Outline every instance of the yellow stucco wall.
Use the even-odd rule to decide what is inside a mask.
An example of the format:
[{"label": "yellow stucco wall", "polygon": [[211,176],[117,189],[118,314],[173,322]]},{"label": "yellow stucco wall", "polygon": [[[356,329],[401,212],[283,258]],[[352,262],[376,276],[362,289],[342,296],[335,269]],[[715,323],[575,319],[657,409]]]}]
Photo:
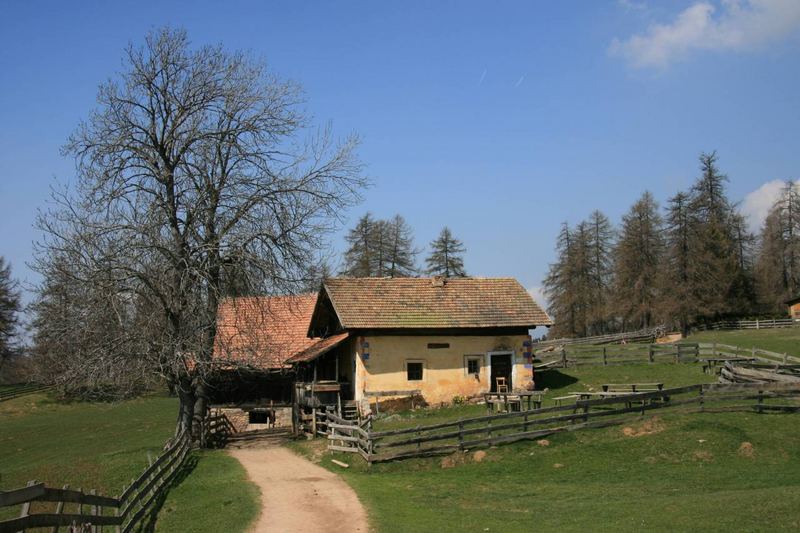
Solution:
[{"label": "yellow stucco wall", "polygon": [[[353,345],[356,364],[355,395],[357,400],[364,398],[364,391],[420,390],[428,403],[449,402],[456,396],[474,396],[490,390],[490,360],[492,352],[504,352],[512,354],[512,388],[523,389],[531,382],[531,368],[525,368],[524,354],[527,348],[522,344],[530,339],[527,335],[509,336],[376,336],[358,337]],[[422,361],[424,370],[422,381],[408,381],[406,367],[406,361]],[[480,368],[479,379],[466,373],[466,356],[480,356]],[[427,343],[448,343],[450,348],[428,349]]]},{"label": "yellow stucco wall", "polygon": [[800,318],[800,302],[789,307],[789,313],[791,318]]}]

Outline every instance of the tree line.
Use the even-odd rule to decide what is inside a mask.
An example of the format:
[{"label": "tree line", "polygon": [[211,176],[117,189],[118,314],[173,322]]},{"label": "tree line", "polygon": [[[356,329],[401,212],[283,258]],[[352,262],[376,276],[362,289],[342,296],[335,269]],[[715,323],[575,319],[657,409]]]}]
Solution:
[{"label": "tree line", "polygon": [[414,246],[413,230],[399,213],[389,220],[375,219],[371,213],[366,213],[346,235],[347,249],[343,255],[343,264],[340,274],[351,277],[412,277],[425,274],[449,277],[466,277],[463,255],[466,250],[462,242],[454,236],[448,227],[444,227],[439,234],[430,244],[430,251],[425,260],[425,268],[420,267],[417,263],[417,257],[421,251]]},{"label": "tree line", "polygon": [[727,195],[728,177],[719,170],[717,153],[702,153],[700,157],[700,174],[689,190],[679,192],[670,198],[663,210],[650,192],[645,192],[631,207],[616,228],[599,209],[575,226],[563,223],[556,242],[556,261],[550,266],[543,286],[555,324],[551,336],[583,336],[650,327],[663,322],[687,332],[695,324],[731,317],[784,313],[784,301],[800,292],[800,190],[795,182],[787,182],[757,236],[749,231],[744,217]]}]

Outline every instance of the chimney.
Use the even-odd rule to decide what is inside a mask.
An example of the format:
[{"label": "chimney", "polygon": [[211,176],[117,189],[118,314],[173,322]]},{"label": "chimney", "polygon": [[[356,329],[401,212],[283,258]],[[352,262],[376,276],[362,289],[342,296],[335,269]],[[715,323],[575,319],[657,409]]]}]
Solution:
[{"label": "chimney", "polygon": [[431,279],[431,285],[434,287],[444,287],[445,283],[445,277],[443,276],[433,276]]}]

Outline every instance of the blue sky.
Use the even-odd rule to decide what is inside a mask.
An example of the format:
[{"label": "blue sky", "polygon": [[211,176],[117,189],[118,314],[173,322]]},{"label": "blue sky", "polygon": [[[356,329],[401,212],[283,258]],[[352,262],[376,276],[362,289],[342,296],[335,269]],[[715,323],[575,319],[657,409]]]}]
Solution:
[{"label": "blue sky", "polygon": [[[27,2],[2,2],[0,16],[0,253],[11,261],[16,275],[29,283],[36,279],[23,264],[31,259],[34,213],[46,203],[50,184],[71,178],[73,164],[59,155],[60,145],[93,106],[97,84],[119,71],[123,49],[129,42],[140,43],[148,30],[166,24],[185,27],[195,44],[224,43],[229,49],[247,49],[267,60],[275,72],[305,85],[308,110],[320,124],[330,121],[338,134],[359,133],[364,141],[359,152],[374,183],[362,205],[350,212],[351,221],[368,210],[381,217],[402,213],[414,228],[418,245],[425,245],[447,224],[467,245],[466,266],[471,275],[514,276],[535,292],[553,256],[554,238],[561,221],[577,222],[599,207],[615,221],[646,188],[662,202],[695,179],[699,152],[718,150],[722,169],[731,176],[730,193],[757,222],[775,189],[774,180],[797,179],[800,148],[800,2],[793,0],[690,2],[608,1],[576,2]],[[341,234],[332,243],[341,250]]]}]

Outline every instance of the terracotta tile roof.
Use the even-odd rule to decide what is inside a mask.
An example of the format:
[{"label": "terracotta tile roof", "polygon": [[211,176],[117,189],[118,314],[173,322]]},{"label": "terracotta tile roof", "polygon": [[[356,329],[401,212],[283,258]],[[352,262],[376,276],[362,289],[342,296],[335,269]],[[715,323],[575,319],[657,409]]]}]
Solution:
[{"label": "terracotta tile roof", "polygon": [[323,355],[343,342],[350,336],[350,332],[345,332],[322,339],[314,339],[316,342],[308,348],[301,352],[293,356],[286,361],[288,363],[309,362]]},{"label": "terracotta tile roof", "polygon": [[228,360],[261,368],[280,368],[288,366],[287,359],[307,349],[320,340],[307,337],[308,328],[317,298],[316,293],[295,296],[253,297],[227,298],[219,304],[217,320],[217,332],[214,353],[215,358]]},{"label": "terracotta tile roof", "polygon": [[451,278],[437,285],[431,278],[333,278],[325,281],[324,288],[330,298],[344,329],[445,328],[527,327],[552,324],[550,317],[537,304],[519,282],[512,278]]}]

